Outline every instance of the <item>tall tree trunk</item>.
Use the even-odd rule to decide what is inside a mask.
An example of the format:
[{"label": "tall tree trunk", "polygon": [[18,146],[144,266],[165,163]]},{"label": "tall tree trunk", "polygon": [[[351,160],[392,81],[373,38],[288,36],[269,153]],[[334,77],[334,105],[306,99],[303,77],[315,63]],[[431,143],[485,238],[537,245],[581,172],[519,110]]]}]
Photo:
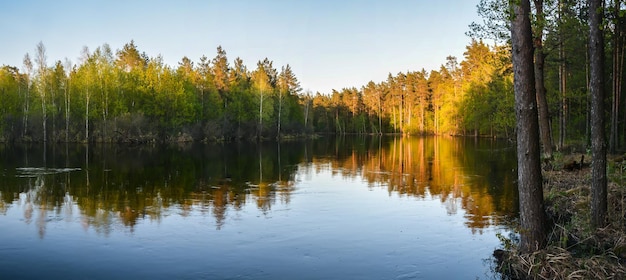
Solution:
[{"label": "tall tree trunk", "polygon": [[[50,105],[52,108],[51,114],[50,115],[52,128],[51,131],[51,141],[56,141],[57,132],[56,127],[56,120],[58,112],[59,107],[57,103],[58,88],[55,86],[51,86],[50,93],[49,97]],[[53,152],[55,148],[56,147],[53,147]]]},{"label": "tall tree trunk", "polygon": [[520,248],[522,252],[531,252],[544,247],[546,243],[546,221],[544,209],[542,183],[539,137],[538,116],[536,103],[534,66],[533,65],[533,45],[529,14],[530,10],[529,0],[510,1],[514,12],[511,28],[512,51],[517,127],[517,145],[518,183],[521,227],[520,231],[521,239]]},{"label": "tall tree trunk", "polygon": [[[561,29],[559,32],[559,42],[558,44],[559,62],[558,72],[559,76],[559,91],[561,94],[561,107],[559,119],[559,149],[563,148],[565,144],[566,133],[567,119],[567,113],[568,109],[567,102],[566,90],[567,86],[566,71],[565,59],[564,42],[563,44],[564,36]],[[562,25],[561,19],[562,13],[563,4],[563,0],[560,0],[558,6],[558,17],[559,25]]]},{"label": "tall tree trunk", "polygon": [[[591,95],[587,93],[586,102],[586,108],[585,112],[586,116],[585,135],[585,144],[589,146],[590,146],[590,142],[591,132],[590,128],[591,126],[591,113],[590,115],[591,107]],[[590,73],[589,66],[589,51],[585,52],[585,67],[586,87],[589,92],[590,86],[590,76],[589,71]],[[588,50],[589,48],[589,43],[587,42],[584,47]]]},{"label": "tall tree trunk", "polygon": [[30,107],[30,82],[28,77],[27,79],[27,89],[25,99],[24,107],[23,122],[23,127],[22,136],[23,138],[26,134],[27,136],[28,122],[28,117],[30,113],[29,111]]},{"label": "tall tree trunk", "polygon": [[382,126],[382,105],[381,107],[382,99],[382,95],[379,91],[378,96],[378,123],[379,135],[382,135],[383,131]]},{"label": "tall tree trunk", "polygon": [[[52,141],[56,141],[56,133],[57,135],[56,126],[57,109],[56,98],[56,92],[55,90],[54,95],[51,96],[52,103],[52,107],[53,109],[51,119],[52,117],[52,131],[51,129],[52,135]],[[53,149],[54,151],[54,146]]]},{"label": "tall tree trunk", "polygon": [[613,47],[613,53],[612,62],[613,66],[612,85],[612,101],[610,130],[609,141],[609,153],[615,153],[619,144],[619,132],[618,128],[619,112],[619,105],[621,96],[621,88],[623,68],[623,42],[622,27],[620,13],[620,0],[614,0],[613,5],[614,20]]},{"label": "tall tree trunk", "polygon": [[546,90],[544,80],[544,67],[545,57],[543,53],[543,22],[545,18],[543,11],[543,0],[534,0],[536,17],[539,22],[534,38],[534,45],[535,49],[534,53],[535,61],[535,85],[537,100],[539,124],[541,141],[543,148],[543,156],[546,158],[551,158],[553,153],[552,144],[552,139],[550,127],[548,105],[546,95]]},{"label": "tall tree trunk", "polygon": [[66,83],[65,92],[65,120],[65,141],[69,143],[69,123],[70,103],[70,96],[69,91],[70,83],[70,79],[68,78]]},{"label": "tall tree trunk", "polygon": [[559,70],[559,90],[561,94],[561,107],[559,119],[559,148],[562,149],[565,144],[566,133],[567,119],[567,110],[568,112],[566,89],[566,79],[565,56],[563,49],[562,43],[561,41],[559,48],[559,55],[560,59]]},{"label": "tall tree trunk", "polygon": [[592,191],[591,212],[591,225],[597,228],[604,226],[606,222],[607,202],[606,149],[604,122],[604,91],[603,87],[604,81],[603,71],[604,65],[604,40],[603,31],[601,27],[603,19],[603,11],[604,9],[602,0],[589,0],[589,21],[590,35],[589,40],[590,66],[591,120],[592,179],[591,186]]},{"label": "tall tree trunk", "polygon": [[425,107],[421,101],[420,104],[420,111],[421,115],[420,126],[420,133],[424,134],[425,130]]},{"label": "tall tree trunk", "polygon": [[88,144],[89,140],[89,104],[90,98],[89,91],[87,88],[86,101],[86,105],[85,124],[85,140]]},{"label": "tall tree trunk", "polygon": [[394,133],[397,133],[398,129],[398,123],[396,121],[396,109],[397,108],[393,107],[393,111],[392,115],[393,115]]},{"label": "tall tree trunk", "polygon": [[[625,40],[623,32],[620,32],[620,43],[619,41],[620,47],[619,62],[619,69],[617,73],[618,84],[617,89],[619,93],[619,97],[621,100],[622,92],[622,84],[624,80],[623,72],[624,74],[624,52],[626,49],[624,46]],[[617,150],[623,144],[618,130],[616,140],[617,138],[617,142],[615,145]],[[616,120],[617,127],[619,130],[619,120]],[[619,119],[619,107],[617,110],[617,116]],[[621,19],[620,22],[620,29],[624,27],[621,26]],[[626,118],[626,114],[623,114],[625,119]],[[623,133],[620,135],[624,135]],[[626,121],[623,122],[626,123]]]},{"label": "tall tree trunk", "polygon": [[310,101],[308,96],[306,96],[305,99],[304,120],[304,124],[305,132],[306,132],[308,127],[308,123],[309,111]]},{"label": "tall tree trunk", "polygon": [[[103,122],[102,135],[102,141],[107,141],[107,135],[108,124],[107,126],[108,118],[108,89],[106,88],[106,84],[104,80],[102,80],[101,84],[102,106],[103,104],[102,113]],[[101,79],[103,79],[102,76]]]},{"label": "tall tree trunk", "polygon": [[42,90],[41,103],[42,101],[42,112],[43,120],[42,118],[43,136],[43,142],[46,143],[47,141],[47,130],[46,126],[47,120],[46,99],[45,86]]},{"label": "tall tree trunk", "polygon": [[261,90],[260,93],[259,113],[259,125],[258,123],[259,129],[257,137],[257,141],[259,141],[261,138],[263,126],[263,121],[262,123],[263,115],[263,90]]},{"label": "tall tree trunk", "polygon": [[400,103],[399,114],[400,130],[403,135],[406,131],[405,130],[405,124],[404,120],[405,109],[404,111],[405,102],[404,97],[405,99],[404,93],[404,89],[402,89],[402,92],[400,96]]},{"label": "tall tree trunk", "polygon": [[434,133],[435,135],[439,135],[439,126],[438,122],[439,122],[438,118],[439,110],[438,105],[435,105],[434,108]]},{"label": "tall tree trunk", "polygon": [[283,100],[282,99],[282,93],[279,92],[279,100],[278,117],[277,130],[277,134],[276,138],[279,139],[280,139],[281,130],[282,104]]},{"label": "tall tree trunk", "polygon": [[40,92],[41,101],[42,107],[42,117],[43,139],[44,144],[47,140],[47,131],[46,126],[47,118],[46,97],[48,88],[46,84],[47,76],[46,56],[46,52],[45,47],[41,41],[37,45],[36,50],[37,54],[36,55],[35,60],[38,66],[38,75],[41,83],[39,88]]}]

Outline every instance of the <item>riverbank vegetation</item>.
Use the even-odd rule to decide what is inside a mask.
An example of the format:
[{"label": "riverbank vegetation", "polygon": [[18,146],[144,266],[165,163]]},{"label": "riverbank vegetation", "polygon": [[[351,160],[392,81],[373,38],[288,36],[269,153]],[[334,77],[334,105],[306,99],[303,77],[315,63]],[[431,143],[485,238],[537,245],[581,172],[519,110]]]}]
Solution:
[{"label": "riverbank vegetation", "polygon": [[[610,184],[608,173],[621,178],[623,159],[618,157],[612,165],[613,171],[607,172],[607,154],[619,151],[621,139],[617,118],[620,114],[623,45],[624,21],[623,4],[621,0],[555,1],[530,0],[512,1],[482,0],[478,11],[489,19],[510,24],[515,82],[514,86],[517,123],[517,147],[520,217],[515,236],[502,238],[504,249],[495,251],[494,255],[498,261],[498,269],[506,278],[521,279],[623,279],[626,275],[624,264],[625,217],[623,210],[624,199],[623,180],[617,178]],[[552,151],[551,130],[544,128],[543,123],[549,122],[541,108],[547,108],[544,64],[547,54],[543,46],[552,33],[556,34],[559,52],[559,87],[565,99],[567,77],[562,76],[566,68],[564,43],[569,35],[564,32],[569,26],[562,20],[571,11],[575,23],[579,17],[580,26],[576,35],[586,42],[585,71],[588,117],[584,148],[590,156],[592,164],[585,164],[584,155],[579,156],[581,161],[559,162]],[[498,31],[501,25],[473,25],[475,33]],[[545,171],[542,175],[539,147],[540,139],[543,147]],[[605,58],[612,48],[612,71],[606,68]],[[579,172],[575,175],[563,174],[564,170]],[[604,107],[611,103],[610,117]],[[567,104],[563,101],[561,113],[565,112]],[[612,93],[608,89],[608,80],[612,83]],[[561,166],[561,170],[553,171],[554,166]],[[563,148],[560,139],[556,147]],[[561,129],[560,137],[565,135]]]},{"label": "riverbank vegetation", "polygon": [[626,271],[626,213],[626,163],[621,156],[611,160],[610,166],[611,181],[608,185],[608,207],[607,212],[608,222],[606,226],[599,228],[594,228],[591,223],[590,199],[591,171],[589,164],[579,161],[585,154],[576,153],[564,156],[558,152],[556,159],[552,164],[543,167],[550,170],[543,171],[545,207],[550,226],[547,235],[547,246],[540,250],[524,253],[520,252],[515,237],[500,236],[504,247],[495,251],[494,255],[497,260],[497,270],[507,277],[513,279],[625,279]]}]

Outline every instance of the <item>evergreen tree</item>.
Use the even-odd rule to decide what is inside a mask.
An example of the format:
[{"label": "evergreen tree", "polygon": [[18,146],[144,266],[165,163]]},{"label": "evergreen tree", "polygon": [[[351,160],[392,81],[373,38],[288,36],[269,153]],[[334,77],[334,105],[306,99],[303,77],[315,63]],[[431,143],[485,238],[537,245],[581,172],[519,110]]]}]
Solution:
[{"label": "evergreen tree", "polygon": [[591,210],[591,222],[594,227],[599,228],[604,227],[606,223],[607,201],[606,148],[604,121],[604,77],[603,73],[604,69],[604,35],[602,30],[602,26],[604,9],[602,0],[588,0],[590,13],[589,18],[589,25],[590,33],[589,42],[590,64],[590,83],[591,105],[591,132],[592,168],[592,174],[591,189],[592,193]]},{"label": "evergreen tree", "polygon": [[532,252],[543,248],[546,243],[546,231],[545,226],[546,220],[544,211],[541,168],[539,141],[539,133],[536,100],[535,92],[532,37],[529,15],[530,11],[530,4],[528,0],[510,1],[514,14],[512,15],[511,30],[513,70],[515,78],[515,96],[517,123],[517,144],[518,182],[521,228],[521,240],[520,247],[523,252]]}]

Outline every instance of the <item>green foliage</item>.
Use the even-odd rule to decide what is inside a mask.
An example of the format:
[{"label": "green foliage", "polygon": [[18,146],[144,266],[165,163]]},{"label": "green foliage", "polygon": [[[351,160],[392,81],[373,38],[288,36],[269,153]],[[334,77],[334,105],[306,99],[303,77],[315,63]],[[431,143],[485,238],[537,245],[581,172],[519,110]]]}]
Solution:
[{"label": "green foliage", "polygon": [[474,39],[491,39],[497,42],[505,42],[510,39],[509,28],[510,18],[509,5],[508,0],[481,0],[477,6],[477,11],[484,22],[480,23],[472,22],[469,26],[470,30],[465,34]]},{"label": "green foliage", "polygon": [[[499,52],[475,40],[468,47],[465,59],[459,67],[454,58],[448,58],[448,64],[440,70],[428,73],[424,70],[390,75],[386,81],[379,83],[371,82],[363,88],[345,88],[330,95],[304,95],[295,74],[289,65],[282,67],[279,73],[273,66],[273,62],[266,58],[258,62],[255,70],[250,72],[238,57],[230,67],[224,50],[218,46],[216,57],[211,60],[203,56],[197,64],[185,56],[175,69],[163,64],[161,57],[150,58],[138,50],[133,40],[114,54],[106,43],[92,53],[85,49],[80,64],[69,71],[58,62],[48,70],[37,72],[33,91],[42,90],[41,85],[47,86],[46,109],[53,123],[64,118],[67,105],[70,122],[68,140],[107,141],[126,141],[130,138],[152,141],[166,140],[181,133],[192,133],[194,139],[248,139],[256,137],[271,137],[283,134],[300,134],[304,132],[368,133],[457,134],[467,129],[472,122],[480,123],[481,131],[499,134],[510,131],[512,114],[509,103],[510,79],[495,62]],[[20,110],[26,101],[24,96],[3,95],[2,98],[16,100],[21,104],[11,106],[17,119],[22,115],[40,116],[40,102],[32,102],[31,111]],[[52,130],[59,131],[63,126],[59,125]],[[11,84],[3,79],[2,86]],[[27,89],[24,84],[17,89]]]},{"label": "green foliage", "polygon": [[[216,58],[209,60],[204,55],[196,65],[185,56],[175,70],[164,63],[160,56],[150,58],[131,41],[114,53],[106,43],[91,53],[85,46],[79,64],[73,67],[68,63],[69,70],[59,60],[50,68],[45,62],[45,48],[42,43],[36,48],[42,52],[35,58],[35,67],[28,54],[24,57],[25,73],[21,73],[17,68],[6,66],[0,70],[0,120],[0,141],[18,138],[36,140],[42,139],[41,128],[29,120],[37,119],[38,123],[51,124],[47,130],[58,140],[63,131],[67,132],[67,141],[170,141],[182,134],[192,134],[191,138],[198,140],[246,138],[262,133],[270,136],[277,125],[277,116],[280,109],[280,119],[289,133],[297,134],[304,131],[299,82],[290,66],[283,67],[280,76],[268,58],[259,62],[257,71],[250,73],[240,58],[236,58],[232,67],[228,63],[225,50],[218,46]],[[68,119],[67,128],[60,124]],[[267,127],[256,127],[259,121]],[[264,111],[259,114],[259,107]]]},{"label": "green foliage", "polygon": [[0,134],[0,141],[3,138],[12,138],[10,133],[14,133],[14,128],[18,126],[19,122],[18,121],[20,113],[21,103],[21,88],[20,81],[21,77],[18,70],[12,67],[4,66],[0,70],[0,104],[3,104],[0,107],[0,133],[5,131],[5,133]]},{"label": "green foliage", "polygon": [[516,246],[515,236],[512,235],[508,237],[504,236],[502,233],[498,232],[497,234],[496,232],[496,236],[499,240],[502,245],[501,247],[506,251],[510,251],[514,249],[517,245]]},{"label": "green foliage", "polygon": [[[69,69],[58,62],[40,71],[26,55],[23,71],[6,66],[0,78],[1,117],[4,121],[0,130],[5,139],[39,140],[42,114],[46,112],[51,138],[65,130],[62,120],[69,114],[69,141],[125,141],[129,138],[151,141],[164,141],[189,132],[194,140],[270,138],[307,133],[389,133],[455,135],[472,135],[513,138],[515,130],[514,96],[512,92],[512,67],[506,30],[508,13],[506,1],[485,0],[478,3],[479,13],[486,21],[478,24],[461,60],[451,56],[446,58],[440,69],[427,72],[423,70],[390,74],[385,81],[372,81],[358,88],[343,88],[327,93],[303,93],[295,73],[289,64],[276,69],[268,57],[259,61],[254,69],[249,70],[239,57],[229,61],[225,50],[219,45],[214,56],[203,56],[196,62],[184,56],[176,67],[165,66],[160,57],[148,57],[132,40],[114,52],[106,43],[91,53],[85,48],[77,65]],[[557,1],[544,1],[544,16],[534,16],[535,29],[544,28],[545,77],[549,110],[552,116],[553,131],[558,131],[556,119],[566,101],[568,141],[585,139],[586,135],[587,115],[586,50],[586,14],[580,1],[566,2],[557,10]],[[564,99],[559,84],[561,63],[565,66],[567,78]],[[498,45],[490,46],[479,38],[496,38]],[[558,57],[559,45],[566,54],[563,61]],[[40,96],[43,89],[47,94],[43,104]]]}]

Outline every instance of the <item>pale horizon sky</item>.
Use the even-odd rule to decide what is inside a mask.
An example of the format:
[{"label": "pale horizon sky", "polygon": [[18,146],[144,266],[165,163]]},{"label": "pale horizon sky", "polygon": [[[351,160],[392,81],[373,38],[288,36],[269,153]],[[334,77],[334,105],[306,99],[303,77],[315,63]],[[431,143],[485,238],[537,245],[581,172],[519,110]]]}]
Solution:
[{"label": "pale horizon sky", "polygon": [[370,81],[381,82],[391,73],[425,70],[438,70],[449,55],[456,56],[459,62],[463,59],[463,53],[470,40],[465,34],[471,21],[481,22],[475,10],[479,0],[440,0],[436,1],[416,0],[341,0],[331,1],[287,0],[173,1],[151,0],[54,0],[22,0],[18,1],[3,1],[0,5],[0,33],[3,38],[0,47],[0,65],[16,66],[21,69],[24,55],[28,52],[33,58],[36,44],[42,40],[46,48],[48,65],[67,58],[76,64],[84,45],[92,51],[107,42],[115,52],[133,39],[139,50],[151,57],[162,56],[166,64],[175,68],[185,55],[197,64],[201,56],[215,57],[217,45],[223,46],[231,66],[236,57],[240,57],[249,70],[255,70],[257,61],[266,57],[273,61],[273,65],[279,72],[282,65],[290,64],[301,84],[303,90],[326,93],[346,87],[361,87]]}]

